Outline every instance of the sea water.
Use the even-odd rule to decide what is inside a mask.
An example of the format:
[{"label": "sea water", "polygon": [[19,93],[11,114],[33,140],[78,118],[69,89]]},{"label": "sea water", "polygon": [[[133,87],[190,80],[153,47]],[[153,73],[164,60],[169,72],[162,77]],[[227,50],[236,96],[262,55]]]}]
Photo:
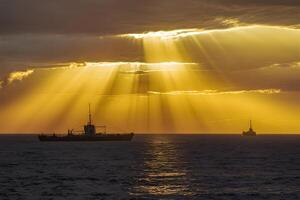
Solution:
[{"label": "sea water", "polygon": [[255,137],[244,137],[237,135],[136,135],[131,142],[57,142],[53,143],[39,142],[36,136],[30,135],[1,135],[0,140],[0,199],[103,199],[256,199],[300,199],[300,135],[263,135]]}]

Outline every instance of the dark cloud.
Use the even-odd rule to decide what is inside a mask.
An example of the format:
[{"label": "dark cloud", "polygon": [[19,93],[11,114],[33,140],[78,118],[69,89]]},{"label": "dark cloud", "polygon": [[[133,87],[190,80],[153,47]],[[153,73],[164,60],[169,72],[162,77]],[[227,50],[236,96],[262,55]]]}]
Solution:
[{"label": "dark cloud", "polygon": [[22,70],[27,68],[42,67],[47,67],[59,64],[60,63],[81,62],[90,61],[94,62],[103,61],[107,62],[112,61],[138,61],[143,60],[143,51],[141,43],[133,43],[132,41],[119,38],[114,38],[110,37],[103,39],[95,36],[81,35],[13,35],[9,36],[4,36],[0,38],[0,79],[8,73],[17,70]]},{"label": "dark cloud", "polygon": [[268,6],[273,5],[280,5],[295,6],[299,6],[300,4],[300,2],[297,0],[267,0],[263,1],[259,0],[209,0],[212,2],[222,3],[229,4],[247,5],[264,5]]},{"label": "dark cloud", "polygon": [[2,0],[0,3],[0,34],[40,33],[55,34],[114,34],[128,32],[139,32],[155,30],[185,28],[191,27],[212,28],[218,28],[223,26],[214,20],[219,17],[238,18],[250,23],[261,23],[285,25],[292,25],[299,24],[300,16],[298,11],[300,4],[298,0],[276,0],[262,1],[256,0],[252,1],[248,0],[161,0],[142,1],[138,0],[53,0],[49,1],[31,0]]}]

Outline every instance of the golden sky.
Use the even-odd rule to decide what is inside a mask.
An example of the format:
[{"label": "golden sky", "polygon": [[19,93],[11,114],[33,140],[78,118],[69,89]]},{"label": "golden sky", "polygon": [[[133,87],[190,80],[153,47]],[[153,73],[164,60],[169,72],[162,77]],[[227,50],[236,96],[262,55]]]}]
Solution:
[{"label": "golden sky", "polygon": [[[297,11],[300,7],[298,1],[289,0],[285,1],[275,0],[264,3],[257,1],[228,0],[194,1],[166,0],[143,3],[133,0],[121,1],[95,0],[77,1],[49,1],[45,5],[33,0],[29,0],[26,5],[17,0],[4,1],[0,11],[0,65],[0,133],[23,133],[62,132],[69,128],[80,130],[87,119],[88,103],[92,105],[94,123],[99,125],[106,124],[110,131],[130,131],[142,133],[239,133],[248,127],[248,122],[251,118],[258,133],[300,133],[300,25],[300,16]],[[28,15],[23,15],[25,9],[32,9]]]}]

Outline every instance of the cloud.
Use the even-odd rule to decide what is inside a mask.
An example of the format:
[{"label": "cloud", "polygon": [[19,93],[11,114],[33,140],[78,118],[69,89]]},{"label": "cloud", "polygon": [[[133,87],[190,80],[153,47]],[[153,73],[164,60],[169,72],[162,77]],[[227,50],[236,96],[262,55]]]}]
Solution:
[{"label": "cloud", "polygon": [[35,69],[42,70],[50,70],[65,69],[71,69],[83,67],[86,67],[90,64],[88,63],[84,63],[86,62],[80,63],[72,62],[74,63],[70,63],[60,64],[59,65],[57,64],[53,66],[46,66],[37,68]]},{"label": "cloud", "polygon": [[104,39],[99,39],[98,35],[94,36],[82,35],[39,35],[29,34],[27,35],[7,35],[0,37],[0,76],[8,73],[12,71],[17,71],[26,69],[29,66],[38,67],[55,65],[58,63],[70,63],[74,62],[78,63],[87,62],[128,61],[143,61],[143,51],[141,47],[131,41],[124,39],[107,37]]},{"label": "cloud", "polygon": [[182,29],[166,31],[149,32],[141,33],[132,33],[116,35],[116,37],[126,37],[135,39],[139,39],[156,38],[163,40],[173,39],[177,39],[190,37],[204,35],[233,32],[244,31],[256,29],[270,29],[279,30],[300,31],[294,28],[284,27],[280,26],[276,26],[254,25],[249,25],[241,23],[236,19],[219,19],[223,22],[221,23],[227,24],[231,26],[231,28],[221,29],[217,29],[207,30],[194,28],[192,29]]},{"label": "cloud", "polygon": [[300,4],[300,2],[297,0],[271,0],[267,1],[253,0],[218,0],[213,0],[211,1],[216,2],[226,4],[245,5],[252,5],[269,6],[273,6],[277,5],[284,6],[299,6]]},{"label": "cloud", "polygon": [[[202,70],[214,70],[226,75],[231,70],[254,70],[268,65],[296,62],[300,60],[299,26],[300,22],[299,10],[300,4],[299,0],[272,0],[268,1],[252,0],[158,0],[147,1],[133,0],[55,0],[42,2],[37,0],[2,0],[0,11],[0,79],[4,80],[12,71],[23,71],[29,68],[46,68],[50,66],[65,67],[64,63],[107,62],[147,62],[142,37],[155,35],[167,39],[177,39],[175,48],[165,48],[167,56],[154,62],[181,62],[198,63]],[[146,74],[153,72],[146,69],[127,69],[121,72],[125,74]],[[268,84],[273,87],[275,80],[262,83],[269,75],[265,74],[260,78],[258,86]],[[300,82],[296,78],[289,82],[285,77],[286,82],[285,89]],[[249,88],[246,81],[230,76],[229,78],[245,84]],[[113,37],[125,34],[138,34],[133,37]],[[169,55],[177,50],[181,57]],[[281,80],[278,73],[276,80]],[[243,80],[247,76],[242,74]],[[60,62],[63,65],[55,65]],[[283,76],[288,77],[285,73]]]},{"label": "cloud", "polygon": [[[236,30],[226,29],[238,26],[269,25],[281,27],[299,27],[300,21],[300,16],[297,15],[300,5],[298,0],[273,0],[269,1],[231,0],[154,0],[150,1],[130,0],[55,0],[44,2],[36,0],[2,0],[0,10],[0,66],[0,76],[16,70],[22,70],[29,66],[51,65],[56,63],[85,62],[125,61],[132,62],[136,61],[145,62],[142,43],[122,38],[110,37],[129,33],[153,33],[164,30],[164,34],[171,34],[170,38],[178,29],[183,31],[175,33],[176,37],[191,36],[197,35],[201,38],[200,42],[209,50],[208,54],[212,59],[221,59],[216,65],[224,63],[224,68],[246,65],[256,65],[243,57],[240,59],[246,63],[226,62],[233,59],[228,55],[219,55],[220,52],[210,54],[219,49],[208,36],[203,36],[207,30],[216,35],[216,30],[229,30],[223,35],[234,35],[237,41],[244,40],[244,36]],[[203,52],[195,51],[194,45],[186,44],[186,48],[197,55],[186,62],[197,62],[209,64]],[[280,62],[277,58],[274,62],[266,59],[266,63],[257,62],[259,66]],[[242,31],[248,31],[252,35],[256,35],[264,41],[266,36],[261,37],[261,33],[254,33],[250,30],[242,29]],[[253,55],[249,56],[248,49],[239,51],[248,55],[249,60],[253,61]],[[280,34],[281,29],[276,33],[267,33],[272,37]],[[225,48],[226,52],[232,52],[231,48]],[[292,60],[284,58],[284,63]],[[229,45],[239,47],[233,42]],[[276,38],[269,38],[276,43]],[[288,51],[285,45],[283,51]],[[271,51],[265,48],[265,52]],[[272,55],[266,55],[270,59]],[[171,61],[170,58],[163,61]],[[184,60],[173,60],[182,62]],[[259,44],[254,44],[260,48]]]},{"label": "cloud", "polygon": [[117,37],[131,37],[135,39],[153,38],[168,39],[174,39],[182,37],[192,36],[193,35],[197,35],[203,33],[203,30],[195,28],[191,29],[182,29],[167,31],[146,32],[144,33],[132,33],[117,35]]},{"label": "cloud", "polygon": [[[176,43],[183,58],[171,56],[167,56],[156,62],[168,62],[172,61],[181,62],[190,62],[199,63],[208,68],[229,69],[238,68],[243,69],[254,68],[269,65],[275,63],[285,63],[300,60],[300,55],[297,53],[300,49],[299,39],[300,35],[300,30],[291,28],[276,26],[247,26],[224,29],[205,30],[199,29],[183,29],[179,30],[154,32],[143,34],[139,33],[138,37],[157,35],[164,38],[179,39]],[[145,62],[144,50],[142,41],[136,41],[125,37],[103,37],[99,40],[99,36],[37,35],[12,35],[0,37],[0,53],[1,57],[0,64],[0,74],[21,70],[30,66],[42,66],[55,65],[56,63],[85,62],[116,62],[120,61],[127,62]],[[165,52],[171,52],[175,49],[167,48]]]},{"label": "cloud", "polygon": [[148,91],[148,94],[159,95],[203,95],[207,96],[214,95],[229,95],[248,94],[276,94],[281,93],[281,90],[279,89],[260,89],[258,90],[246,90],[228,91],[223,91],[211,90],[193,91],[178,91],[162,92],[152,91]]},{"label": "cloud", "polygon": [[264,66],[258,69],[258,70],[262,71],[273,70],[279,70],[283,69],[292,70],[299,70],[300,68],[300,61],[296,61],[294,62],[279,63],[275,63],[270,65]]},{"label": "cloud", "polygon": [[34,70],[30,69],[31,70],[23,71],[17,71],[10,73],[8,79],[7,78],[8,84],[12,84],[15,81],[21,81],[29,76],[34,73]]},{"label": "cloud", "polygon": [[129,32],[139,32],[163,30],[167,30],[196,27],[208,29],[225,27],[229,24],[218,23],[214,20],[219,17],[239,19],[239,21],[251,24],[253,23],[279,25],[289,25],[299,24],[299,16],[293,13],[298,13],[300,4],[298,0],[273,0],[269,1],[251,0],[201,0],[197,1],[191,0],[153,0],[149,1],[131,0],[67,0],[54,0],[50,1],[28,0],[24,1],[16,0],[1,0],[0,24],[1,24],[0,34],[22,34],[26,33],[43,34],[83,34],[102,35],[119,34]]},{"label": "cloud", "polygon": [[216,18],[216,21],[219,22],[225,26],[232,27],[237,27],[250,25],[252,24],[248,24],[240,21],[240,19],[236,18],[227,18],[219,17],[221,18]]}]

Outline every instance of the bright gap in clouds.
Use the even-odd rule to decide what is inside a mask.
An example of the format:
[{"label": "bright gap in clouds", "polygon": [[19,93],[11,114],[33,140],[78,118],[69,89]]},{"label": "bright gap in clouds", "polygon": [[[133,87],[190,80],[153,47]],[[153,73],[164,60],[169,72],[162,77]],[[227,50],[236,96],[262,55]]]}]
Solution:
[{"label": "bright gap in clouds", "polygon": [[[124,37],[137,39],[158,38],[163,40],[164,39],[176,39],[199,35],[204,34],[216,33],[221,32],[226,32],[242,30],[261,28],[281,29],[290,30],[297,30],[297,29],[290,27],[292,28],[282,26],[278,26],[258,25],[243,25],[241,26],[235,26],[230,28],[218,29],[213,29],[209,30],[196,28],[187,29],[167,30],[169,31],[164,30],[158,31],[153,31],[141,33],[130,33],[117,35],[117,37]],[[229,21],[231,20],[225,20],[224,23]]]}]

